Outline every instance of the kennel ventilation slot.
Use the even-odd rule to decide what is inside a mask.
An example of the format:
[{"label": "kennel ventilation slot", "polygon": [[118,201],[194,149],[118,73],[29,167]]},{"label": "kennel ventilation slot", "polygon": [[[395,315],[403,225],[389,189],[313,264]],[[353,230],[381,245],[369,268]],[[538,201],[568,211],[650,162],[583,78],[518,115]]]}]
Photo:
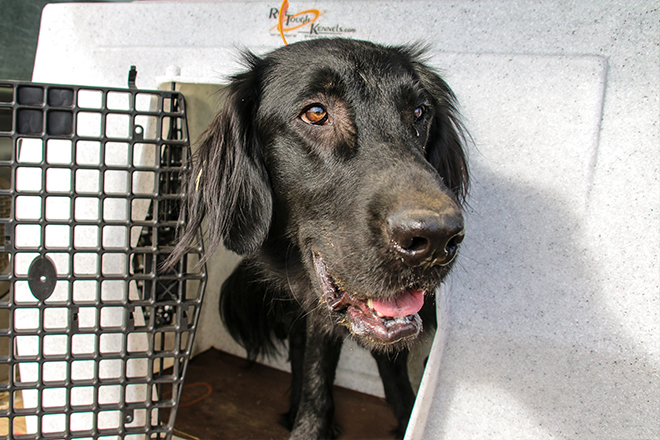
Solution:
[{"label": "kennel ventilation slot", "polygon": [[205,266],[197,264],[202,247],[190,251],[172,272],[163,272],[159,267],[172,249],[178,226],[182,169],[190,154],[184,97],[179,92],[100,88],[0,81],[0,237],[4,237],[0,262],[0,439],[65,438],[170,438],[200,310],[206,278]]}]

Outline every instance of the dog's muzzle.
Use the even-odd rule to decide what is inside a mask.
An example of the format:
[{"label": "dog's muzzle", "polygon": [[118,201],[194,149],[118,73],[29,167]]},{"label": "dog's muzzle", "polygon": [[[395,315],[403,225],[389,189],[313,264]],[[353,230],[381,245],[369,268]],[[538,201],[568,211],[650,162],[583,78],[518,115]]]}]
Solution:
[{"label": "dog's muzzle", "polygon": [[425,291],[417,289],[406,289],[391,296],[386,299],[373,297],[369,298],[345,292],[331,276],[321,256],[314,254],[314,264],[323,294],[323,299],[331,313],[340,315],[339,322],[347,327],[354,336],[366,339],[370,342],[382,345],[389,345],[414,339],[419,335],[422,329],[422,321],[418,313],[424,304]]}]

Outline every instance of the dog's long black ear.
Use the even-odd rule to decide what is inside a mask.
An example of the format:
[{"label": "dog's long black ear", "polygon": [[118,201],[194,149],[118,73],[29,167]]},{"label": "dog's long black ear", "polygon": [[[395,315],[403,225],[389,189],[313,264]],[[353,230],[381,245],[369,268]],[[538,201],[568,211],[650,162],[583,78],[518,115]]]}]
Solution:
[{"label": "dog's long black ear", "polygon": [[[446,82],[433,70],[420,61],[414,61],[416,72],[423,87],[431,96],[434,102],[435,114],[426,148],[427,159],[437,170],[447,186],[457,197],[462,202],[466,199],[469,187],[469,172],[466,151],[466,146],[469,135],[462,123],[457,108],[456,97]],[[414,57],[419,59],[419,51]]]},{"label": "dog's long black ear", "polygon": [[263,149],[255,129],[255,117],[259,103],[261,60],[252,54],[246,54],[245,58],[250,70],[234,77],[223,93],[222,108],[200,139],[200,144],[189,165],[185,184],[184,205],[185,226],[176,246],[165,265],[178,261],[196,239],[196,232],[206,217],[207,221],[205,260],[222,241],[226,248],[242,255],[256,251],[266,238],[270,227],[273,201],[271,188],[263,157]]}]

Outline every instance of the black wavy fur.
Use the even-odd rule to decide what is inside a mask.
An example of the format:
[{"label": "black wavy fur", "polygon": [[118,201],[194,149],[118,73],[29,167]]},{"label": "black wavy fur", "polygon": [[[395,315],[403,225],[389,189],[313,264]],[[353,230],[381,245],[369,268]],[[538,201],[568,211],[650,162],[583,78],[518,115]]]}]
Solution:
[{"label": "black wavy fur", "polygon": [[[225,91],[221,110],[204,134],[189,171],[185,193],[185,229],[168,263],[173,264],[188,250],[204,217],[208,221],[206,259],[220,244],[246,257],[222,286],[220,313],[233,338],[245,347],[250,360],[275,352],[287,338],[292,369],[291,408],[284,420],[295,439],[332,438],[340,432],[333,420],[334,407],[332,389],[342,341],[350,335],[375,355],[387,398],[398,420],[397,436],[403,436],[415,397],[407,375],[407,359],[411,340],[385,341],[353,324],[346,308],[330,309],[327,296],[349,294],[365,303],[367,298],[391,298],[407,289],[425,290],[427,298],[420,314],[425,329],[436,326],[434,293],[451,268],[454,254],[462,237],[461,206],[468,188],[468,167],[464,150],[465,136],[456,109],[454,96],[447,84],[423,62],[424,51],[416,47],[386,47],[362,41],[335,39],[306,41],[286,46],[261,57],[245,54],[246,70],[232,78]],[[409,218],[420,210],[433,213],[434,228],[443,230],[442,244],[432,248],[429,255],[419,256],[419,237],[410,237],[410,245],[399,237],[410,229],[421,228],[423,251],[429,220],[416,218],[400,226],[398,217]],[[314,259],[321,258],[328,272],[320,273]]]}]

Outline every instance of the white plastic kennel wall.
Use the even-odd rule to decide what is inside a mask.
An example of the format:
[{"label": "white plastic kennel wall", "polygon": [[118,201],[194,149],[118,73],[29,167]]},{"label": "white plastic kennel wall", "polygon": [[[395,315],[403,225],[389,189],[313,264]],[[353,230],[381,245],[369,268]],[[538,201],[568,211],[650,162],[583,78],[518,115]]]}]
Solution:
[{"label": "white plastic kennel wall", "polygon": [[[615,1],[560,2],[507,0],[482,2],[458,1],[290,1],[289,14],[309,22],[285,35],[289,41],[310,37],[341,36],[391,44],[430,42],[429,62],[440,69],[456,92],[477,147],[471,151],[473,186],[468,217],[468,232],[457,267],[440,304],[447,322],[436,341],[408,434],[409,438],[654,438],[660,436],[659,374],[660,356],[658,243],[660,237],[659,218],[659,57],[658,7],[652,3]],[[282,45],[274,17],[281,2],[136,2],[124,4],[48,5],[44,11],[34,73],[35,81],[124,87],[128,65],[137,65],[139,88],[155,88],[172,80],[203,92],[199,84],[222,84],[227,76],[239,70],[237,51],[244,46],[259,53]],[[339,383],[376,394],[382,393],[370,356],[348,344],[338,374]],[[222,330],[216,313],[214,292],[209,291],[198,331],[198,350],[213,346],[240,353],[228,338],[214,336]],[[232,255],[218,255],[211,264],[209,286],[218,286],[236,261]]]}]

